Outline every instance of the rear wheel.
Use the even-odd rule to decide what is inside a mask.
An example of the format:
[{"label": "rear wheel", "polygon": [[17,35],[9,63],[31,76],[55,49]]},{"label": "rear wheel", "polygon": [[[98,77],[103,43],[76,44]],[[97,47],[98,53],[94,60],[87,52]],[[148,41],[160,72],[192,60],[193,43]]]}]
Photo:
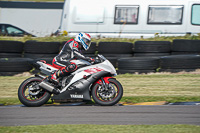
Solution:
[{"label": "rear wheel", "polygon": [[36,77],[32,77],[28,79],[23,82],[20,86],[18,90],[18,97],[22,104],[26,105],[24,106],[35,107],[40,106],[44,104],[50,99],[51,95],[51,94],[38,86],[38,84],[43,80],[40,78]]},{"label": "rear wheel", "polygon": [[106,87],[102,84],[97,83],[93,86],[92,91],[92,96],[94,101],[98,104],[102,106],[110,106],[114,105],[119,102],[123,95],[123,88],[121,84],[115,79],[108,79],[109,83],[110,84],[106,84],[107,87]]}]

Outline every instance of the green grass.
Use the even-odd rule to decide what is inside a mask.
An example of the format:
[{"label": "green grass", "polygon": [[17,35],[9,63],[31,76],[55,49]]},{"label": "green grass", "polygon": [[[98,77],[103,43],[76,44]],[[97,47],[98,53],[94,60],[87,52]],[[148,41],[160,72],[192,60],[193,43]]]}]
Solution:
[{"label": "green grass", "polygon": [[[157,73],[153,74],[143,74],[139,75],[135,74],[127,74],[119,75],[115,78],[120,81],[124,89],[124,95],[120,102],[129,102],[133,103],[146,102],[165,101],[171,103],[177,102],[181,102],[200,101],[200,74],[192,74],[188,73],[178,74],[160,73]],[[20,104],[17,95],[18,88],[23,81],[28,78],[30,77],[28,76],[0,76],[0,81],[5,81],[0,84],[0,103],[5,105]]]},{"label": "green grass", "polygon": [[5,133],[39,133],[37,132],[46,133],[71,133],[101,133],[105,132],[110,133],[133,133],[131,132],[138,133],[170,133],[168,132],[175,133],[199,133],[200,131],[200,126],[190,125],[41,125],[39,126],[25,126],[5,127],[0,127],[0,132]]},{"label": "green grass", "polygon": [[198,74],[164,74],[154,73],[156,74],[144,75],[134,75],[132,74],[118,75],[117,78],[122,84],[124,88],[124,96],[200,96],[200,75]]},{"label": "green grass", "polygon": [[18,99],[18,98],[9,97],[5,98],[2,98],[1,96],[0,100],[0,104],[7,105],[16,105],[21,104],[19,100]]}]

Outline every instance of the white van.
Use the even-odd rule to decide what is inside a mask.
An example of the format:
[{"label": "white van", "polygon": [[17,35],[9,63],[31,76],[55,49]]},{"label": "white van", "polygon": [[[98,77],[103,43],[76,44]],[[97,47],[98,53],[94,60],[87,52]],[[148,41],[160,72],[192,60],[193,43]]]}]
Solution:
[{"label": "white van", "polygon": [[90,33],[93,37],[97,36],[106,37],[116,37],[133,38],[137,38],[142,36],[145,38],[149,37],[153,37],[157,34],[164,36],[179,36],[187,34],[195,34],[200,33],[200,0],[65,0],[59,32],[67,31],[69,36],[73,36],[79,32],[85,32]]}]

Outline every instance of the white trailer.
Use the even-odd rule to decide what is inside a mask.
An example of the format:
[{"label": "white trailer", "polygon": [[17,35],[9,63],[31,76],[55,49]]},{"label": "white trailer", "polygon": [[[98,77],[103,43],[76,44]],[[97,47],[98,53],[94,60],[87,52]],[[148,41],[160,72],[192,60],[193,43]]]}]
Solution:
[{"label": "white trailer", "polygon": [[4,1],[0,1],[0,23],[10,24],[20,28],[34,35],[39,37],[48,36],[55,32],[56,32],[59,27],[62,13],[63,2],[14,2]]},{"label": "white trailer", "polygon": [[90,33],[93,37],[97,36],[106,37],[114,37],[137,38],[143,36],[144,38],[149,37],[154,37],[156,33],[162,36],[178,36],[187,34],[193,34],[200,33],[200,0],[136,0],[74,0],[66,0],[64,4],[60,27],[59,30],[61,33],[67,31],[69,36],[73,36],[79,32],[86,32]]}]

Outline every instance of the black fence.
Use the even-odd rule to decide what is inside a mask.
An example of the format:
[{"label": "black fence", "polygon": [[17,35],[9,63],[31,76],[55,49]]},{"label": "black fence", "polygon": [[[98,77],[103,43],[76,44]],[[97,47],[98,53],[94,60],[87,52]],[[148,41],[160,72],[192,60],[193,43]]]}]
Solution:
[{"label": "black fence", "polygon": [[[129,42],[101,42],[97,43],[93,41],[89,50],[84,52],[84,55],[91,57],[93,57],[98,54],[104,55],[117,69],[119,74],[130,73],[166,72],[193,71],[200,68],[200,40],[179,40],[177,39],[172,42],[166,41],[136,41],[134,44]],[[65,42],[62,43],[58,42],[48,42],[28,41],[24,43],[17,41],[0,41],[0,73],[18,73],[28,71],[32,69],[28,62],[33,61],[42,60],[46,60],[50,65],[53,58],[58,54]]]}]

